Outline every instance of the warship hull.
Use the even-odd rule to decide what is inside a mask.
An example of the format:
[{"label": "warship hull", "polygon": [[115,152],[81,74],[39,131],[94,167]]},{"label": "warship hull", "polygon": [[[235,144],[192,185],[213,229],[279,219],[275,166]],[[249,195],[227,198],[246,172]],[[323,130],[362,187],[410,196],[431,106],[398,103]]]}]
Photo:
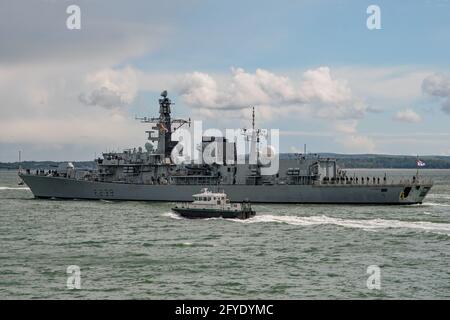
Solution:
[{"label": "warship hull", "polygon": [[[342,204],[401,205],[421,203],[430,189],[431,184],[415,184],[411,185],[397,184],[363,185],[352,184],[306,185],[285,184],[271,185],[220,185],[219,188],[228,194],[233,202],[241,202],[247,199],[253,203],[299,203],[322,204]],[[208,187],[208,185],[175,185],[171,184],[163,185],[136,184],[109,182],[88,181],[69,178],[24,174],[20,176],[29,187],[36,198],[77,199],[94,199],[132,201],[167,201],[174,202],[191,200],[192,194],[196,193],[203,187]]]}]

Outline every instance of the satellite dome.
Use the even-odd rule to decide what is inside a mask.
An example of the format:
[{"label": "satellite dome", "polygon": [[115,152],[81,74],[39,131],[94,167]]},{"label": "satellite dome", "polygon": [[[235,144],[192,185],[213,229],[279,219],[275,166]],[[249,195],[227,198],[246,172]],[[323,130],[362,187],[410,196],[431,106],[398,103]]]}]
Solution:
[{"label": "satellite dome", "polygon": [[151,153],[154,149],[152,144],[148,142],[145,144],[145,147],[146,151]]}]

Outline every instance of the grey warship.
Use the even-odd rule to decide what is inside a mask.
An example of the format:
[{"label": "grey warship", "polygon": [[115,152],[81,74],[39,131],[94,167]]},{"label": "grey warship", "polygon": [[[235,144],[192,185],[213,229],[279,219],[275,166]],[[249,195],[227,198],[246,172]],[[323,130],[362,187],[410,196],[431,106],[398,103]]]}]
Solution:
[{"label": "grey warship", "polygon": [[148,141],[144,151],[141,147],[117,152],[106,152],[96,160],[96,170],[83,170],[75,168],[70,164],[58,170],[31,172],[27,170],[21,170],[18,175],[31,190],[35,198],[125,200],[187,202],[199,189],[218,186],[236,202],[249,200],[253,203],[297,203],[320,204],[369,204],[396,205],[421,203],[433,185],[432,181],[426,181],[417,174],[410,179],[394,179],[390,177],[372,177],[351,175],[337,165],[337,159],[308,154],[300,154],[294,159],[279,159],[278,173],[270,175],[261,174],[264,165],[258,162],[245,164],[237,162],[236,143],[221,137],[203,136],[199,148],[204,149],[213,142],[220,144],[222,161],[213,164],[175,163],[170,156],[179,142],[172,140],[172,134],[181,127],[190,125],[190,120],[172,118],[171,113],[172,102],[164,90],[159,101],[159,118],[138,118],[144,123],[151,125],[151,130],[147,131]]}]

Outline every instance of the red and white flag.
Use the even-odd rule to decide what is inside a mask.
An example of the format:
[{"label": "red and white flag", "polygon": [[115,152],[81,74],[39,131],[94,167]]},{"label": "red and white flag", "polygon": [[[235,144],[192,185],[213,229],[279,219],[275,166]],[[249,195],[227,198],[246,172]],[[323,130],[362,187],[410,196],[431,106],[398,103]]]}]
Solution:
[{"label": "red and white flag", "polygon": [[416,162],[418,167],[422,167],[426,166],[426,163],[418,159]]},{"label": "red and white flag", "polygon": [[163,133],[164,132],[168,132],[168,130],[164,124],[162,123],[160,123],[160,132]]}]

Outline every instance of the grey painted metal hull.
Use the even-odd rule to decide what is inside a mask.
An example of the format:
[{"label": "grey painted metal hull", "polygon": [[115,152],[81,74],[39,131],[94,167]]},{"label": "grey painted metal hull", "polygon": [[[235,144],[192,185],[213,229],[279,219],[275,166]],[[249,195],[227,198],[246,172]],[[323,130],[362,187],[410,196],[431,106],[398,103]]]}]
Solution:
[{"label": "grey painted metal hull", "polygon": [[[225,191],[233,202],[241,202],[247,199],[254,203],[307,203],[330,204],[413,204],[422,202],[431,185],[413,185],[410,191],[406,197],[400,196],[405,189],[406,185],[361,185],[352,184],[348,185],[220,185],[220,189]],[[61,177],[53,177],[25,174],[20,176],[30,188],[36,198],[87,199],[129,200],[152,201],[191,201],[193,194],[198,193],[201,188],[208,186],[202,185],[157,185],[135,184],[100,182],[70,179]]]},{"label": "grey painted metal hull", "polygon": [[184,217],[192,219],[213,218],[238,219],[248,219],[255,216],[255,211],[243,210],[236,211],[230,210],[216,210],[200,209],[182,208],[178,208],[176,207],[171,210]]}]

